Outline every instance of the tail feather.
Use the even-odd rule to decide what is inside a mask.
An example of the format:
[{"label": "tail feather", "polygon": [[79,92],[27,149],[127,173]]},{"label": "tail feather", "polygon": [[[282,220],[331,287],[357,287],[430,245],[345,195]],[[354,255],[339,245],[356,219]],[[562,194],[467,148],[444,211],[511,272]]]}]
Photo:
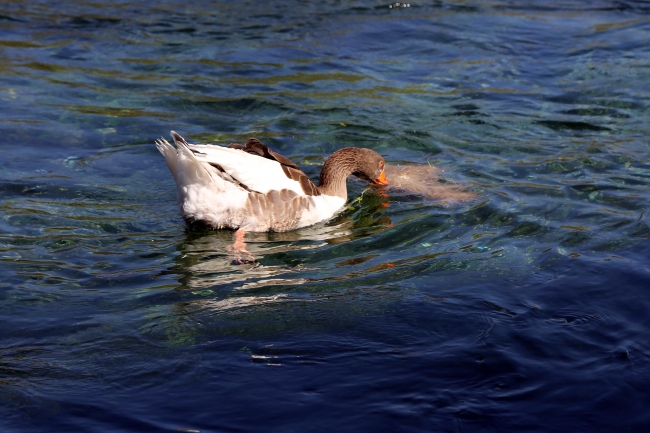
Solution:
[{"label": "tail feather", "polygon": [[156,145],[158,149],[163,155],[180,191],[185,186],[196,184],[202,184],[206,185],[215,181],[206,167],[195,157],[186,140],[174,131],[170,131],[176,147],[163,138],[156,140]]},{"label": "tail feather", "polygon": [[167,164],[169,169],[178,185],[178,181],[177,174],[179,172],[178,167],[179,164],[178,159],[178,154],[177,149],[166,140],[162,137],[156,140],[156,147],[165,158]]},{"label": "tail feather", "polygon": [[202,158],[200,153],[196,155],[192,149],[194,147],[176,133],[171,131],[175,146],[163,138],[156,140],[157,148],[164,156],[177,184],[179,210],[185,219],[192,221],[203,221],[215,227],[238,227],[242,225],[242,213],[245,208],[248,192],[227,179],[231,176],[225,175]]},{"label": "tail feather", "polygon": [[181,136],[177,133],[171,129],[170,133],[177,147],[184,147],[188,149],[189,149],[189,143]]}]

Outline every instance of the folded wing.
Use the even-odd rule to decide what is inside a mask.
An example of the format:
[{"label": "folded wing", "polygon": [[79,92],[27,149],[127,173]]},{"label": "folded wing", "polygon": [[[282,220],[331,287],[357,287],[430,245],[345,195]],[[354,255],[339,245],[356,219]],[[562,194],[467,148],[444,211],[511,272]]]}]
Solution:
[{"label": "folded wing", "polygon": [[193,151],[197,160],[209,165],[235,179],[241,186],[250,191],[265,194],[271,191],[289,190],[301,195],[317,196],[321,193],[306,174],[299,169],[297,165],[287,158],[271,150],[257,139],[250,139],[244,146],[237,144],[231,144],[228,148],[214,145],[205,145],[189,144],[179,135],[173,131],[171,135],[178,146],[186,146]]}]

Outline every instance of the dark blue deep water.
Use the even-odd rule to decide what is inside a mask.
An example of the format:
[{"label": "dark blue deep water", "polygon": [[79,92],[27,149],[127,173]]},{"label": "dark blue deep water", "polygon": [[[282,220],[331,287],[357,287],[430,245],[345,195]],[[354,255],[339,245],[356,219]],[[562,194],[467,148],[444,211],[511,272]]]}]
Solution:
[{"label": "dark blue deep water", "polygon": [[[86,2],[7,0],[0,5],[0,429],[4,432],[638,432],[650,430],[650,3],[642,1],[428,0],[390,8],[390,2],[351,0]],[[192,142],[231,143],[255,136],[298,163],[315,180],[326,155],[348,145],[374,148],[392,165],[432,165],[441,171],[440,184],[459,185],[475,199],[445,202],[398,190],[381,193],[352,180],[348,209],[328,223],[284,234],[253,234],[247,238],[257,264],[232,265],[226,253],[234,233],[187,226],[177,212],[175,183],[153,141],[173,128]]]}]

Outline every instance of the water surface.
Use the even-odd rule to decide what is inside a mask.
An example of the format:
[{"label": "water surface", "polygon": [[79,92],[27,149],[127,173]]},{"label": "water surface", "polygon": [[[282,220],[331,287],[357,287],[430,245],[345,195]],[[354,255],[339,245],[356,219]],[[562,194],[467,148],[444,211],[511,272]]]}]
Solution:
[{"label": "water surface", "polygon": [[[7,432],[236,431],[590,431],[638,431],[650,425],[649,215],[650,6],[641,1],[433,1],[392,8],[379,1],[196,2],[178,2],[9,2],[0,7],[0,152],[0,428]],[[398,190],[382,193],[351,180],[348,207],[332,221],[289,233],[251,234],[248,245],[258,264],[233,266],[225,253],[233,233],[186,226],[176,209],[174,181],[153,142],[173,128],[192,142],[231,143],[256,137],[297,162],[315,180],[326,155],[345,146],[371,147],[392,164],[436,167],[440,185],[459,185],[476,198],[452,203]]]}]

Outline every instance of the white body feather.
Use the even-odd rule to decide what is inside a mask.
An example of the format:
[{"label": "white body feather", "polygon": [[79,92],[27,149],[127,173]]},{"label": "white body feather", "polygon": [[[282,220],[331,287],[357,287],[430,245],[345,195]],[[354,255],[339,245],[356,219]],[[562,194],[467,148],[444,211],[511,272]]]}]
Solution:
[{"label": "white body feather", "polygon": [[299,194],[304,194],[299,182],[288,178],[283,171],[280,163],[269,159],[247,153],[241,150],[212,145],[190,145],[190,149],[202,153],[193,155],[200,161],[209,164],[214,163],[219,165],[231,176],[255,192],[267,193],[273,190],[289,189]]},{"label": "white body feather", "polygon": [[[299,182],[287,177],[279,162],[247,153],[241,150],[212,145],[189,145],[177,142],[175,147],[165,140],[161,139],[156,142],[158,150],[162,153],[177,184],[179,211],[189,221],[202,221],[216,228],[241,229],[247,231],[286,231],[314,224],[332,217],[345,204],[345,199],[338,196],[319,195],[315,196],[305,194]],[[292,196],[289,202],[278,204],[279,191],[290,191],[283,196]],[[231,179],[210,164],[218,165]]]}]

